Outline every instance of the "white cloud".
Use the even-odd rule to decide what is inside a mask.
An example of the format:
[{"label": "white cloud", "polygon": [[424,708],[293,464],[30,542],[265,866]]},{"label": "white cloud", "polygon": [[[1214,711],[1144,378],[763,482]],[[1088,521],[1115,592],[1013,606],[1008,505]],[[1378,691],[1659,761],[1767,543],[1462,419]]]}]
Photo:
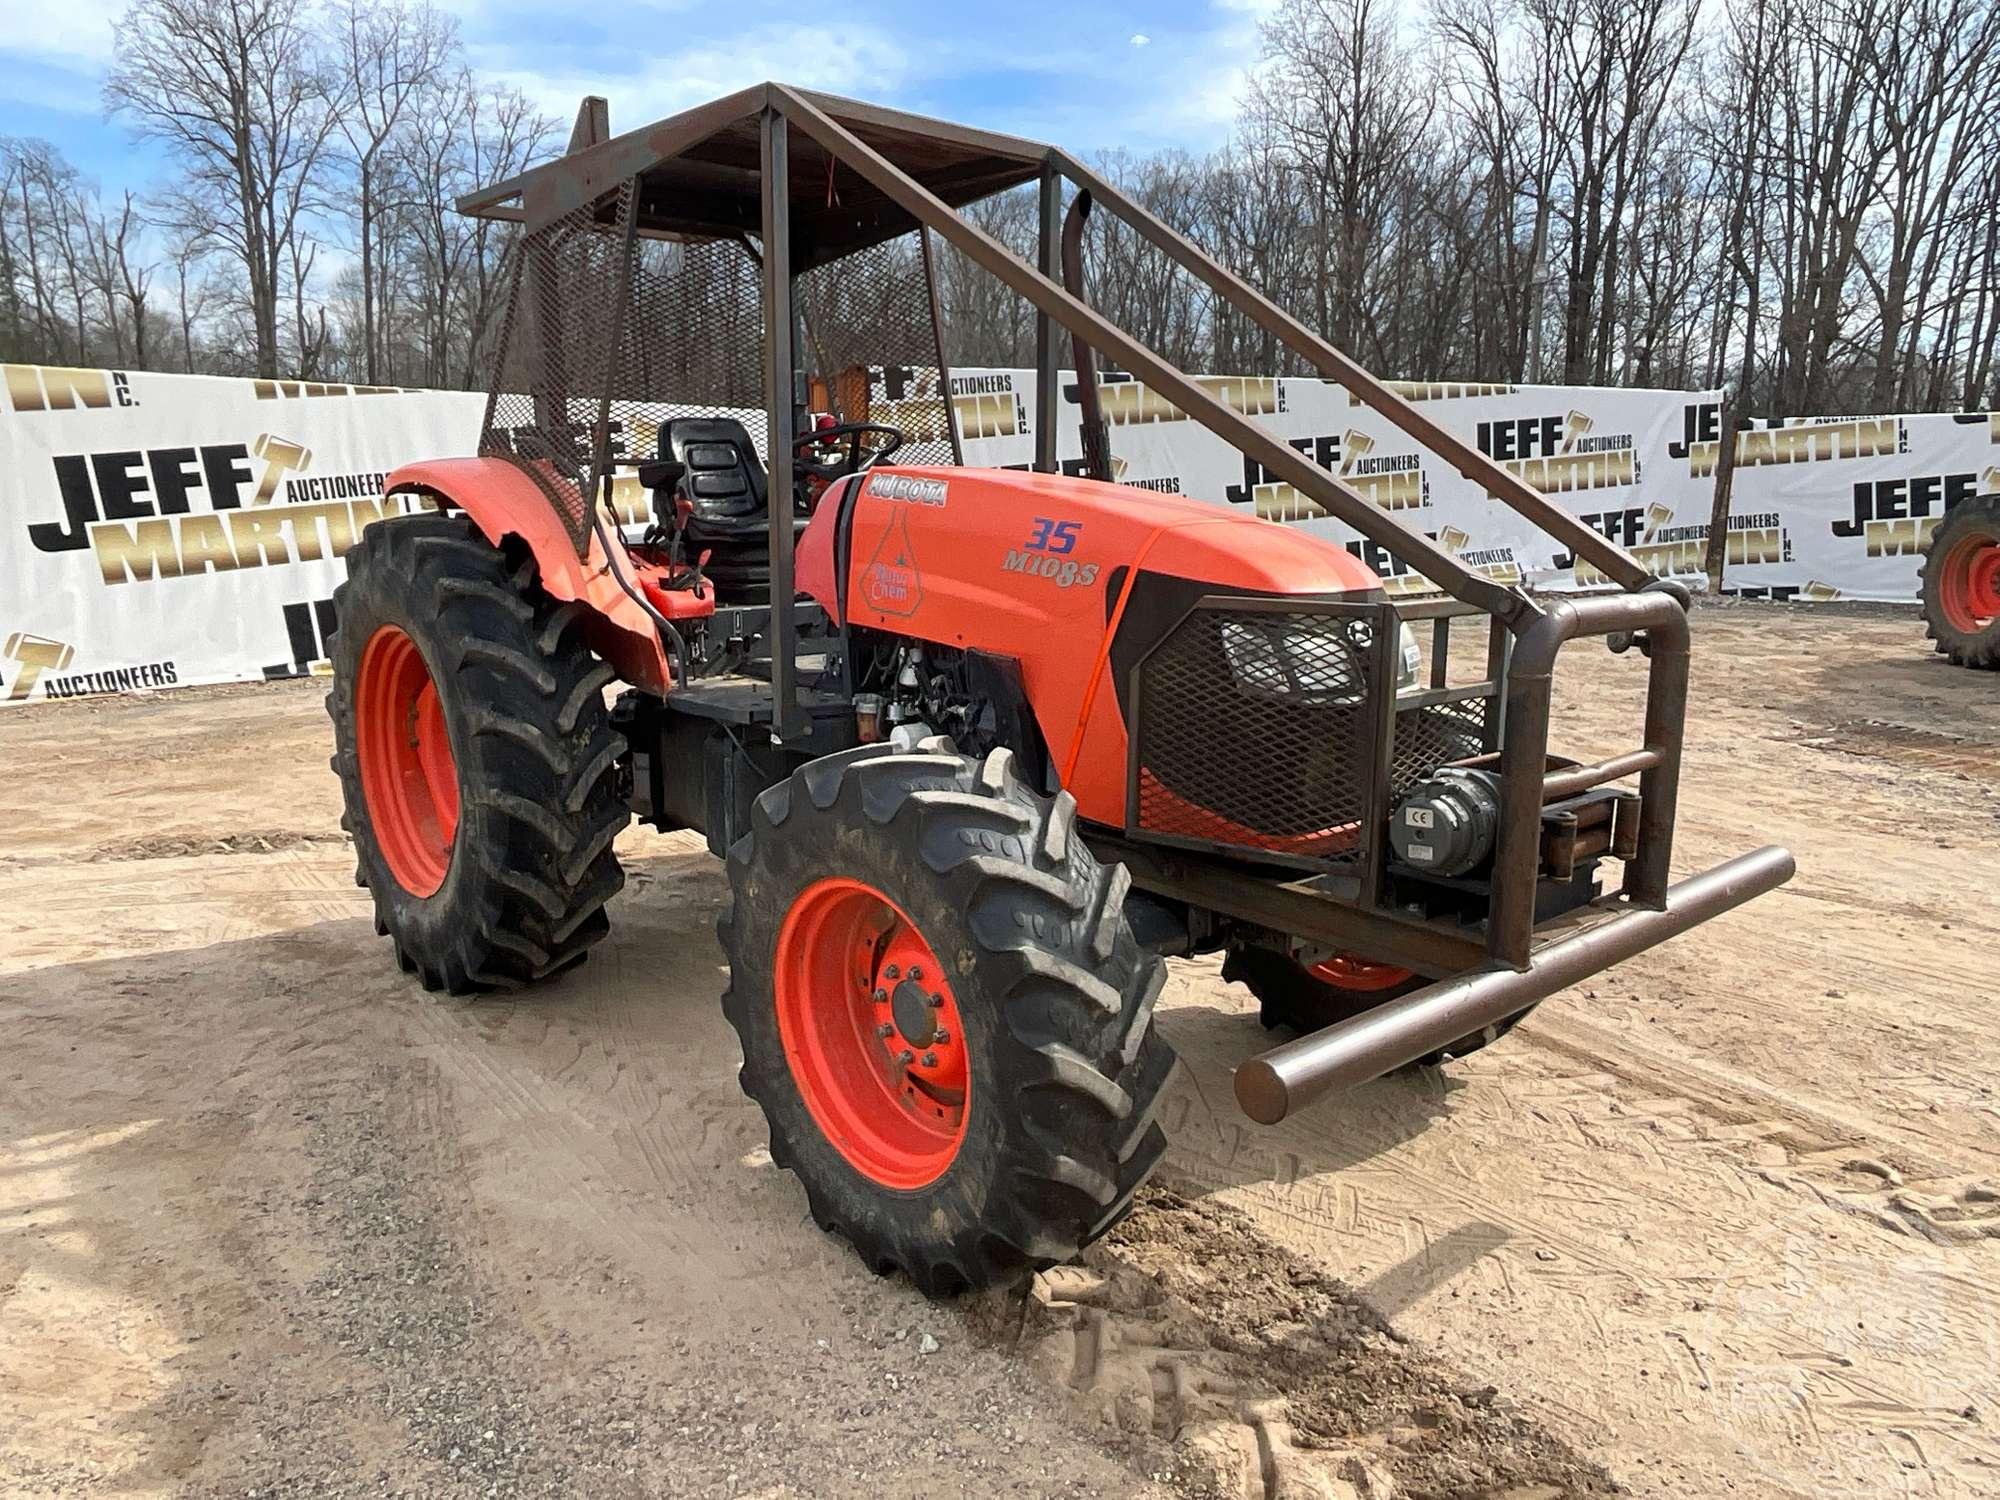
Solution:
[{"label": "white cloud", "polygon": [[73,63],[108,63],[114,51],[114,26],[129,0],[16,0],[0,33],[0,56]]},{"label": "white cloud", "polygon": [[891,102],[911,72],[908,56],[894,37],[865,27],[843,25],[801,48],[796,28],[762,27],[724,45],[675,52],[672,68],[661,68],[659,57],[647,52],[622,53],[588,66],[554,72],[520,57],[515,46],[476,45],[471,49],[477,70],[488,79],[513,85],[547,113],[565,122],[572,118],[583,95],[605,95],[613,106],[612,128],[615,134],[769,79],[839,94],[862,94],[876,102]]},{"label": "white cloud", "polygon": [[1138,33],[1131,36],[1129,44],[1135,48],[1142,48],[1150,44],[1151,38],[1143,33]]}]

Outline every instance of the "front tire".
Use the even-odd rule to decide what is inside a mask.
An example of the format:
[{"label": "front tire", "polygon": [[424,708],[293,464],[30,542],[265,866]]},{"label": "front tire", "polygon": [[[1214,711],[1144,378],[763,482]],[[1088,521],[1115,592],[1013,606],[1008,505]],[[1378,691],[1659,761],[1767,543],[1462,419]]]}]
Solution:
[{"label": "front tire", "polygon": [[[1425,986],[1429,981],[1411,971],[1341,954],[1310,970],[1283,952],[1254,945],[1232,947],[1225,959],[1221,977],[1227,982],[1242,982],[1259,1001],[1259,1020],[1268,1029],[1288,1029],[1303,1035],[1345,1021]],[[1413,1067],[1435,1067],[1469,1054],[1500,1039],[1525,1015],[1525,1011],[1417,1060]]]},{"label": "front tire", "polygon": [[378,932],[393,939],[398,962],[428,989],[457,994],[518,987],[572,967],[608,929],[604,907],[623,882],[612,844],[630,816],[615,787],[615,764],[624,744],[611,727],[602,692],[612,673],[582,642],[583,606],[555,603],[535,585],[532,558],[510,561],[462,517],[431,514],[388,519],[370,526],[347,556],[348,578],[334,593],[338,627],[331,648],[335,681],[326,701],[336,734],[333,760],[357,854],[357,881],[372,892]]},{"label": "front tire", "polygon": [[1135,942],[1125,917],[1126,871],[1100,866],[1076,834],[1072,797],[1042,798],[1019,779],[1005,749],[977,761],[939,750],[901,754],[873,745],[811,762],[758,798],[749,830],[728,855],[734,905],[721,933],[732,971],[724,1006],[745,1054],[740,1081],[767,1116],[773,1159],[799,1176],[817,1224],[848,1239],[874,1270],[901,1269],[933,1296],[990,1284],[1017,1270],[1067,1260],[1123,1215],[1166,1147],[1155,1117],[1175,1057],[1151,1024],[1165,969]]}]

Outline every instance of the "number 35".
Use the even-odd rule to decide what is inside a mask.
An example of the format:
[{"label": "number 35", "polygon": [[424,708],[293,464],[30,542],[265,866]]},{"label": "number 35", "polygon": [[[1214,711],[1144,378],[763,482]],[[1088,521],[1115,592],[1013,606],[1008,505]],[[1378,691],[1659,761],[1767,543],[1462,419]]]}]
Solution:
[{"label": "number 35", "polygon": [[1082,523],[1073,520],[1057,521],[1051,518],[1037,517],[1034,521],[1035,530],[1027,544],[1027,549],[1044,551],[1057,555],[1067,555],[1073,552]]}]

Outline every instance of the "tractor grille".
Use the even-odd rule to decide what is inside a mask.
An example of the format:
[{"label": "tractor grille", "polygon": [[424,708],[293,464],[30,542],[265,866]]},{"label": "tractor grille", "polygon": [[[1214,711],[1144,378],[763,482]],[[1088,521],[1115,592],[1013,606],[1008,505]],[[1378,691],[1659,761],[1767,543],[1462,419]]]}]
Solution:
[{"label": "tractor grille", "polygon": [[1382,606],[1316,605],[1308,609],[1195,608],[1137,665],[1137,722],[1133,741],[1134,831],[1177,842],[1225,846],[1297,862],[1341,865],[1365,857],[1373,768],[1379,758],[1376,632]]},{"label": "tractor grille", "polygon": [[[620,525],[645,525],[652,502],[637,480],[637,464],[659,456],[659,427],[676,417],[726,417],[741,421],[760,457],[768,463],[760,264],[750,239],[683,241],[633,233],[636,182],[630,181],[517,240],[505,274],[507,301],[479,452],[511,459],[532,477],[557,511],[580,556],[588,549],[592,495],[609,501]],[[909,436],[896,463],[951,464],[958,460],[946,374],[925,273],[926,245],[915,232],[795,276],[794,299],[800,325],[797,353],[807,411],[901,427]]]},{"label": "tractor grille", "polygon": [[1385,766],[1382,715],[1394,700],[1399,622],[1389,604],[1292,604],[1233,599],[1195,607],[1134,665],[1126,700],[1134,712],[1128,785],[1131,833],[1155,840],[1334,870],[1362,865],[1396,797],[1443,765],[1482,753],[1487,702],[1482,699],[1398,710]]}]

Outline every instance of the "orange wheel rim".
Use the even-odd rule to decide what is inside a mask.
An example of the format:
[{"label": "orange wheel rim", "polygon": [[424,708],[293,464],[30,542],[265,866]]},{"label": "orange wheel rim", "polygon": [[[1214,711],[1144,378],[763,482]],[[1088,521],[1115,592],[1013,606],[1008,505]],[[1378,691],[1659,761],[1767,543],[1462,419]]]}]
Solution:
[{"label": "orange wheel rim", "polygon": [[955,1158],[964,1139],[970,1104],[970,1073],[960,1012],[937,956],[904,911],[875,888],[847,878],[828,878],[811,885],[795,899],[779,932],[775,955],[776,1014],[783,1051],[802,1100],[828,1142],[862,1175],[887,1189],[914,1190],[938,1180]]},{"label": "orange wheel rim", "polygon": [[1408,968],[1371,961],[1351,954],[1340,953],[1310,967],[1308,972],[1315,978],[1342,989],[1354,991],[1369,991],[1384,990],[1400,985],[1412,977],[1413,971]]},{"label": "orange wheel rim", "polygon": [[1943,558],[1938,602],[1948,623],[1961,633],[1974,634],[1986,629],[2000,613],[2000,539],[1990,535],[1974,535],[1961,538]]},{"label": "orange wheel rim", "polygon": [[376,843],[395,880],[414,896],[429,897],[441,886],[448,870],[461,807],[457,773],[436,685],[412,638],[398,626],[384,625],[375,631],[363,648],[354,688],[356,750],[365,800]]}]

